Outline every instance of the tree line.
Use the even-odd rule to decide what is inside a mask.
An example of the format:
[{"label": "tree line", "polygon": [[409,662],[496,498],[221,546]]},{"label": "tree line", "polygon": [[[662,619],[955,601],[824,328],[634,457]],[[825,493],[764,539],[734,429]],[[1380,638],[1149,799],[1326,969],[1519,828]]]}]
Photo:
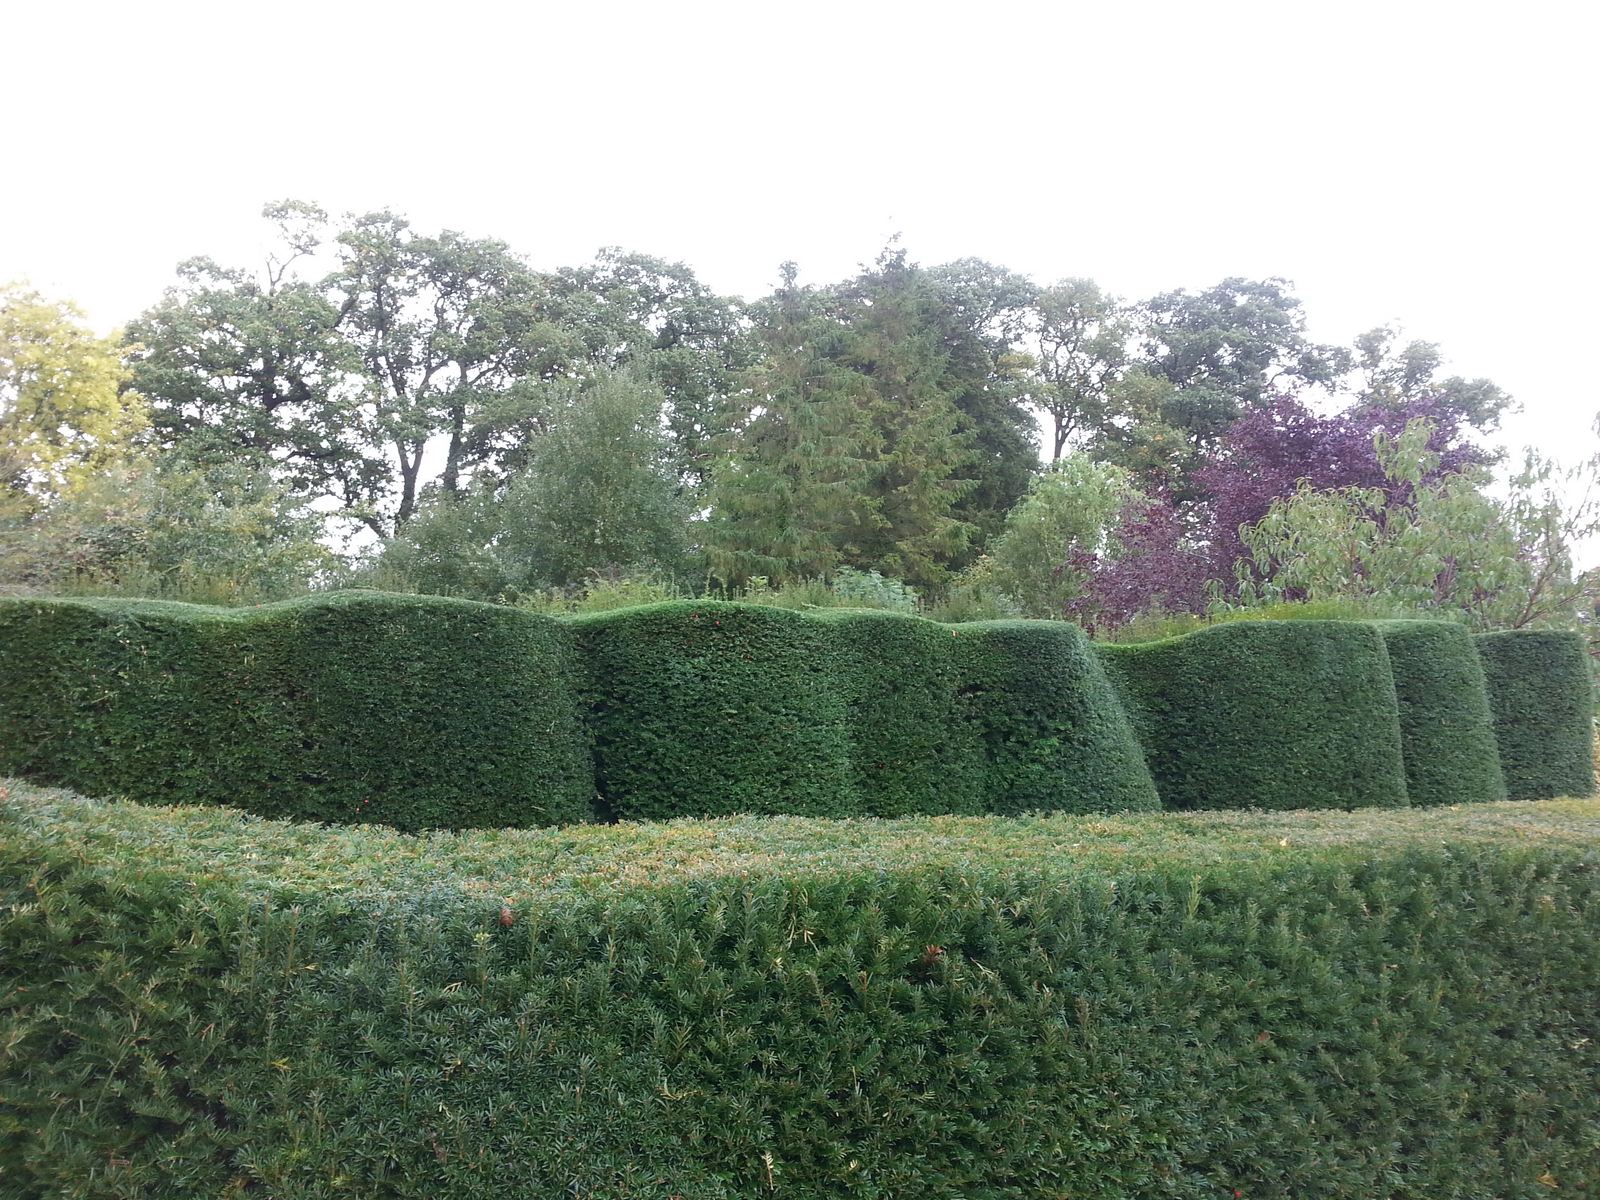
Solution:
[{"label": "tree line", "polygon": [[542,271],[499,240],[420,231],[392,211],[335,217],[294,200],[266,207],[273,247],[256,269],[189,259],[161,298],[110,338],[93,334],[72,307],[15,284],[0,292],[0,583],[14,590],[109,590],[241,603],[353,583],[547,605],[701,592],[922,608],[947,617],[1068,617],[1109,632],[1156,618],[1308,599],[1376,610],[1450,612],[1485,628],[1582,621],[1592,611],[1591,578],[1574,567],[1572,546],[1589,532],[1587,508],[1564,501],[1554,465],[1533,456],[1495,489],[1493,435],[1512,400],[1494,382],[1446,374],[1439,346],[1379,326],[1344,347],[1316,343],[1287,281],[1239,279],[1128,301],[1083,278],[1045,284],[976,258],[925,266],[894,243],[849,279],[818,286],[785,263],[773,293],[749,303],[711,290],[686,265],[610,248],[583,266]]}]

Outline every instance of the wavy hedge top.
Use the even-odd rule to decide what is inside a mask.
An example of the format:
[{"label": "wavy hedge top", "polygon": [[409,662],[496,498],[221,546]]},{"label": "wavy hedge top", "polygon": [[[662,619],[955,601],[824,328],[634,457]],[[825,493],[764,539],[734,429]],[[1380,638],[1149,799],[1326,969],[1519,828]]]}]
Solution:
[{"label": "wavy hedge top", "polygon": [[[1470,638],[1440,622],[1241,622],[1146,646],[1093,648],[1074,625],[1026,621],[947,625],[899,614],[831,611],[811,614],[724,602],[673,602],[567,620],[442,598],[346,592],[239,611],[169,603],[92,600],[0,600],[0,770],[97,794],[233,806],[264,815],[421,828],[519,826],[746,812],[825,816],[1125,811],[1158,807],[1361,807],[1497,798],[1501,757],[1513,754],[1512,797],[1589,791],[1589,702],[1582,644],[1571,634],[1519,634],[1491,643],[1487,687]],[[1554,775],[1540,775],[1539,746],[1553,746]]]}]

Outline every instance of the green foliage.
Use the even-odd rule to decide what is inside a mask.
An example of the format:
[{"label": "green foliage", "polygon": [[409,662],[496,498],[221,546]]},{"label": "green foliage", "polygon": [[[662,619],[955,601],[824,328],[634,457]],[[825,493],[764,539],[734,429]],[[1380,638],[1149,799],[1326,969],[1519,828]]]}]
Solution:
[{"label": "green foliage", "polygon": [[876,571],[863,571],[841,566],[828,578],[799,579],[776,584],[764,577],[751,577],[741,586],[726,590],[723,597],[749,603],[799,609],[826,608],[868,608],[910,613],[918,612],[920,601],[917,591],[898,580],[885,578]]},{"label": "green foliage", "polygon": [[380,821],[404,828],[534,825],[586,819],[592,778],[574,691],[577,667],[571,633],[557,622],[512,610],[439,599],[346,593],[250,609],[226,610],[157,602],[10,600],[0,608],[0,756],[0,771],[146,801],[226,804],[255,813],[332,822]]},{"label": "green foliage", "polygon": [[1214,625],[1243,620],[1254,621],[1406,619],[1416,615],[1378,601],[1325,600],[1321,601],[1281,601],[1238,607],[1214,606],[1204,614],[1145,614],[1103,634],[1103,640],[1119,643],[1134,643],[1155,641],[1187,634]]},{"label": "green foliage", "polygon": [[1042,386],[1035,403],[1052,421],[1052,462],[1061,460],[1071,439],[1087,439],[1107,428],[1113,412],[1113,398],[1127,358],[1127,349],[1134,327],[1127,308],[1090,279],[1067,279],[1040,290],[1034,301],[1038,324],[1037,372]]},{"label": "green foliage", "polygon": [[169,454],[157,463],[144,458],[107,466],[43,509],[15,520],[0,519],[0,579],[30,591],[115,594],[231,605],[265,602],[303,593],[337,560],[318,540],[325,528],[321,516],[290,499],[268,472],[239,462],[192,463]]},{"label": "green foliage", "polygon": [[698,600],[576,619],[591,678],[598,790],[608,811],[630,819],[761,811],[837,816],[918,812],[1110,811],[1158,806],[1130,730],[1079,629],[1064,624],[1023,622],[949,627],[907,616],[833,612],[807,616],[762,606]]},{"label": "green foliage", "polygon": [[0,515],[17,508],[24,512],[67,492],[127,453],[131,439],[145,427],[147,415],[143,396],[122,390],[129,377],[120,336],[99,337],[84,327],[82,313],[71,304],[52,301],[18,284],[0,284]]},{"label": "green foliage", "polygon": [[1512,800],[1542,799],[1557,796],[1586,796],[1594,793],[1592,681],[1583,639],[1578,633],[1559,631],[1509,631],[1479,635],[1475,640],[1482,663],[1507,792]]},{"label": "green foliage", "polygon": [[1479,630],[1574,624],[1591,582],[1576,574],[1570,548],[1594,533],[1594,511],[1564,505],[1552,465],[1531,454],[1501,499],[1489,494],[1483,473],[1465,470],[1428,483],[1440,457],[1427,449],[1430,425],[1417,419],[1395,439],[1378,432],[1374,438],[1387,486],[1319,491],[1304,483],[1292,496],[1276,501],[1263,519],[1240,534],[1253,559],[1240,563],[1240,594],[1245,603],[1275,602],[1288,595],[1312,600],[1378,604],[1466,620]]},{"label": "green foliage", "polygon": [[[1388,653],[1397,698],[1407,795],[1412,806],[1502,801],[1506,795],[1482,665],[1470,634],[1459,624],[1437,621],[1401,620],[1376,623]],[[1559,688],[1559,680],[1545,677],[1540,685],[1546,689]]]},{"label": "green foliage", "polygon": [[898,816],[921,813],[979,813],[985,811],[991,763],[987,759],[976,727],[966,719],[961,670],[950,629],[936,623],[889,612],[836,611],[820,613],[814,620],[825,630],[829,650],[836,656],[835,685],[847,704],[854,803],[852,812],[876,816]]},{"label": "green foliage", "polygon": [[997,621],[951,627],[962,676],[962,694],[968,719],[975,727],[986,752],[985,811],[1008,814],[1041,811],[1085,812],[1154,809],[1161,804],[1127,717],[1081,628],[1061,622]]},{"label": "green foliage", "polygon": [[1023,616],[1039,618],[1062,618],[1069,602],[1081,594],[1084,579],[1069,561],[1075,550],[1090,555],[1101,553],[1135,493],[1126,473],[1119,468],[1094,462],[1084,455],[1074,453],[1054,464],[1048,472],[1036,478],[1025,497],[1006,514],[1002,533],[990,543],[989,557],[992,561],[990,579],[1004,593],[1014,598]]},{"label": "green foliage", "polygon": [[[961,812],[1122,811],[1166,807],[1341,807],[1405,803],[1408,777],[1420,803],[1465,803],[1501,795],[1483,684],[1460,627],[1432,622],[1227,622],[1169,641],[1092,649],[1081,629],[1065,622],[1013,620],[943,624],[893,610],[846,606],[825,585],[790,586],[759,603],[683,598],[674,584],[626,578],[592,581],[590,593],[526,597],[516,608],[354,591],[248,610],[114,601],[0,600],[0,664],[13,684],[0,701],[0,771],[141,799],[231,803],[248,811],[332,821],[379,820],[407,828],[584,821],[594,816],[650,819],[750,812],[842,816]],[[1559,653],[1531,657],[1500,720],[1501,741],[1529,772],[1547,771],[1532,744],[1582,724],[1567,641]],[[1559,750],[1548,794],[1577,788]]]},{"label": "green foliage", "polygon": [[479,1200],[512,1196],[732,1200],[757,1196],[993,1198],[1445,1197],[1595,1195],[1600,982],[1600,805],[1592,801],[1403,812],[817,822],[788,818],[411,837],[376,828],[326,830],[198,809],[142,810],[11,785],[0,792],[0,1065],[0,1178],[8,1195],[84,1200],[249,1196]]},{"label": "green foliage", "polygon": [[493,514],[501,535],[496,549],[523,586],[567,586],[588,574],[622,569],[653,570],[669,574],[684,567],[688,544],[690,511],[679,491],[672,455],[661,426],[664,396],[658,389],[629,374],[605,374],[568,397],[553,418],[552,430],[531,443],[523,470],[513,477]]},{"label": "green foliage", "polygon": [[1383,640],[1374,626],[1354,621],[1232,622],[1171,640],[1132,645],[1104,645],[1096,647],[1130,714],[1164,805],[1178,809],[1394,806],[1407,803],[1396,692]]},{"label": "green foliage", "polygon": [[516,606],[522,610],[550,615],[565,615],[602,612],[666,601],[692,598],[690,592],[672,580],[648,574],[636,575],[625,573],[610,575],[596,573],[579,585],[533,592],[517,597]]},{"label": "green foliage", "polygon": [[996,370],[986,342],[973,329],[951,330],[941,288],[958,286],[906,261],[903,253],[886,251],[868,273],[826,293],[798,286],[792,263],[776,296],[755,315],[763,356],[734,397],[712,482],[708,551],[714,576],[731,587],[759,575],[781,584],[808,577],[829,576],[842,564],[870,570],[920,586],[938,585],[968,549],[978,528],[968,517],[992,518],[1025,487],[1027,470],[1018,468],[1018,450],[1031,463],[1031,444],[1018,432],[1026,416],[1020,407],[984,393],[981,382]]},{"label": "green foliage", "polygon": [[712,601],[666,603],[572,620],[587,663],[598,796],[605,811],[620,818],[640,819],[747,812],[844,816],[854,812],[847,709],[823,626],[789,610]]}]

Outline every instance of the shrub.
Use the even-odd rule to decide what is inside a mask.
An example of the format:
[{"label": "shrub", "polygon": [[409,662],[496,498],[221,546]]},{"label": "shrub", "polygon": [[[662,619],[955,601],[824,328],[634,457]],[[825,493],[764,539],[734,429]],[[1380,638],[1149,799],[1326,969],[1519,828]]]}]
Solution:
[{"label": "shrub", "polygon": [[714,601],[662,603],[572,619],[589,669],[589,711],[601,808],[618,817],[640,819],[747,812],[844,816],[856,811],[846,699],[838,685],[837,654],[822,624],[787,609]]},{"label": "shrub", "polygon": [[0,770],[145,801],[226,804],[260,814],[326,821],[379,820],[403,828],[537,825],[587,818],[593,778],[575,702],[576,662],[572,633],[558,622],[483,604],[432,598],[346,593],[241,611],[158,602],[12,600],[0,604]]},{"label": "shrub", "polygon": [[1529,630],[1477,635],[1475,640],[1485,674],[1499,756],[1510,799],[1539,799],[1558,796],[1586,796],[1594,793],[1592,688],[1583,638],[1574,632]]},{"label": "shrub", "polygon": [[724,1200],[758,1196],[1215,1200],[1219,1197],[1531,1197],[1599,1194],[1600,1073],[1600,801],[1468,806],[1458,810],[819,822],[788,818],[411,837],[376,828],[314,829],[205,810],[102,805],[15,785],[0,803],[1,1191],[71,1200],[252,1196],[474,1200],[512,1196]]},{"label": "shrub", "polygon": [[1444,621],[1398,620],[1377,622],[1389,656],[1397,697],[1407,792],[1411,805],[1427,805],[1502,800],[1506,797],[1482,666],[1470,635],[1460,624]]},{"label": "shrub", "polygon": [[986,758],[984,811],[1008,814],[1036,811],[1086,812],[1151,809],[1161,805],[1131,726],[1082,629],[1062,622],[996,621],[950,627],[958,652],[966,717],[981,738]]},{"label": "shrub", "polygon": [[1128,709],[1164,805],[1171,808],[1293,808],[1403,805],[1407,802],[1396,695],[1384,642],[1374,626],[1362,622],[1311,621],[1232,622],[1162,642],[1097,648]]}]

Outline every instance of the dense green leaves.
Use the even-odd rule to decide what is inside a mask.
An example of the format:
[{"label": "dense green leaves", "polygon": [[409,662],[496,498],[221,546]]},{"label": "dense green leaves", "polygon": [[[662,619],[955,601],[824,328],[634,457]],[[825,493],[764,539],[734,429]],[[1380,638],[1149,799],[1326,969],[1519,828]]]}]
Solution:
[{"label": "dense green leaves", "polygon": [[5,601],[0,618],[0,770],[147,801],[227,804],[262,814],[336,822],[379,821],[405,828],[533,825],[586,819],[590,814],[591,772],[575,700],[576,665],[570,632],[551,619],[485,605],[440,599],[350,593],[243,610],[125,601]]},{"label": "dense green leaves", "polygon": [[[0,770],[105,794],[233,805],[253,812],[335,821],[380,820],[408,828],[559,823],[609,817],[652,819],[756,812],[838,816],[1231,807],[1290,808],[1404,804],[1410,780],[1418,803],[1464,803],[1502,796],[1483,678],[1459,627],[1427,622],[1234,622],[1163,642],[1093,649],[1081,629],[1064,622],[1014,620],[945,625],[902,613],[680,600],[559,619],[500,606],[352,592],[247,610],[106,601],[0,600],[0,667],[15,684],[0,696]],[[1498,739],[1514,798],[1589,793],[1588,686],[1581,646],[1567,635],[1527,635],[1531,642],[1485,643]]]},{"label": "dense green leaves", "polygon": [[[1506,795],[1482,665],[1470,634],[1463,626],[1448,622],[1412,620],[1376,621],[1389,658],[1397,697],[1407,794],[1411,805],[1457,804],[1506,799]],[[1547,676],[1538,686],[1549,689],[1560,685]],[[1590,786],[1569,788],[1572,794],[1589,794]]]},{"label": "dense green leaves", "polygon": [[1097,648],[1129,711],[1165,806],[1176,808],[1267,808],[1394,806],[1407,803],[1395,686],[1383,640],[1374,626],[1363,621],[1233,622],[1162,642]]},{"label": "dense green leaves", "polygon": [[773,608],[714,602],[679,602],[578,618],[574,622],[590,670],[598,791],[608,812],[633,818],[761,812],[843,815],[964,812],[1113,811],[1159,806],[1130,730],[1080,630],[1065,624],[1016,622],[950,627],[908,616],[841,612],[812,617]]},{"label": "dense green leaves", "polygon": [[10,784],[0,800],[0,1177],[9,1193],[70,1198],[374,1195],[482,1200],[507,1196],[729,1200],[762,1195],[1125,1200],[1129,1197],[1531,1197],[1595,1192],[1600,975],[1600,811],[1593,802],[1467,806],[1458,811],[827,822],[782,818],[431,837],[242,820],[232,813],[108,806]]},{"label": "dense green leaves", "polygon": [[1594,791],[1592,680],[1583,642],[1579,634],[1560,631],[1510,631],[1480,635],[1475,639],[1484,670],[1502,769],[1510,799],[1539,799],[1562,795],[1588,795]]},{"label": "dense green leaves", "polygon": [[597,788],[605,812],[632,819],[745,812],[844,816],[857,812],[851,778],[848,706],[837,688],[823,625],[788,610],[714,602],[675,602],[573,619],[589,672]]}]

